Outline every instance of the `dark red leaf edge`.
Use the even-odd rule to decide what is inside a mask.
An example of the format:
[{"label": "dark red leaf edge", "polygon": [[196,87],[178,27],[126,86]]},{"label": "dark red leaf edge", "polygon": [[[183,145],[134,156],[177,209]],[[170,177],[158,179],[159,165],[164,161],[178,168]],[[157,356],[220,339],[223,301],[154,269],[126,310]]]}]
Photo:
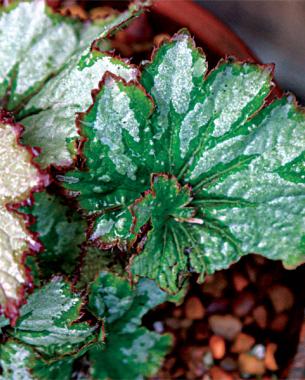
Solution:
[{"label": "dark red leaf edge", "polygon": [[42,170],[34,160],[35,157],[39,154],[38,150],[22,144],[21,139],[24,128],[20,123],[15,123],[13,119],[13,114],[6,111],[2,110],[0,112],[0,123],[10,125],[15,132],[17,145],[21,147],[27,151],[30,157],[30,163],[37,169],[38,184],[34,187],[20,200],[12,201],[6,204],[6,207],[9,212],[15,213],[22,217],[25,222],[28,235],[32,237],[34,244],[29,245],[22,255],[21,263],[24,267],[25,271],[26,281],[19,289],[19,300],[10,299],[8,298],[4,309],[0,304],[0,314],[2,313],[11,320],[11,325],[14,326],[19,315],[19,308],[26,302],[25,297],[27,292],[33,291],[33,279],[31,275],[30,270],[25,264],[26,258],[29,256],[34,256],[43,250],[43,246],[38,237],[38,234],[30,231],[29,227],[34,223],[34,216],[24,214],[18,210],[21,206],[32,205],[34,202],[34,193],[41,191],[50,183],[50,179],[48,173]]}]

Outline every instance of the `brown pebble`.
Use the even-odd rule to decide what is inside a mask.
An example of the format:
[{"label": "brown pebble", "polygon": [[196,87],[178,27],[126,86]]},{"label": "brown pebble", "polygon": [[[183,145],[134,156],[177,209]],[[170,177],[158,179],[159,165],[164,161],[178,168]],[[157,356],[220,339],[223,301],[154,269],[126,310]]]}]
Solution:
[{"label": "brown pebble", "polygon": [[220,336],[214,335],[210,338],[209,343],[209,345],[211,350],[212,356],[213,354],[214,359],[221,359],[224,357],[226,348],[225,346],[225,342],[224,339]]},{"label": "brown pebble", "polygon": [[233,380],[233,379],[232,375],[229,374],[219,367],[217,366],[213,366],[210,370],[210,376],[212,380]]},{"label": "brown pebble", "polygon": [[254,318],[250,315],[247,315],[249,316],[246,316],[243,323],[245,327],[246,326],[250,325],[254,322]]},{"label": "brown pebble", "polygon": [[205,281],[201,287],[202,291],[206,294],[208,294],[216,298],[218,298],[222,296],[225,288],[227,287],[228,283],[226,278],[224,274],[220,272],[218,272],[212,276],[208,276]]},{"label": "brown pebble", "polygon": [[176,307],[173,311],[173,313],[172,314],[174,318],[178,318],[182,317],[183,311],[184,310],[180,307]]},{"label": "brown pebble", "polygon": [[280,314],[278,314],[273,320],[271,323],[271,330],[272,330],[276,332],[281,332],[285,329],[288,322],[288,316],[284,313]]},{"label": "brown pebble", "polygon": [[243,317],[246,315],[251,311],[255,304],[255,299],[252,293],[248,292],[242,292],[233,302],[233,306],[232,306],[234,314],[239,317]]},{"label": "brown pebble", "polygon": [[241,291],[248,286],[249,282],[247,278],[242,275],[238,273],[235,273],[233,276],[233,283],[235,290],[239,292]]},{"label": "brown pebble", "polygon": [[241,331],[242,327],[242,325],[239,319],[231,315],[224,315],[226,316],[218,315],[214,315],[209,318],[209,324],[213,332],[217,335],[219,335],[223,337],[228,340],[233,340],[237,334]]},{"label": "brown pebble", "polygon": [[274,371],[278,370],[278,366],[276,362],[275,357],[274,355],[277,349],[277,345],[274,343],[268,343],[266,347],[265,360],[265,365],[268,370]]},{"label": "brown pebble", "polygon": [[236,370],[237,366],[236,360],[230,357],[226,357],[220,362],[220,366],[225,370],[228,371],[232,371]]},{"label": "brown pebble", "polygon": [[268,292],[270,299],[274,308],[277,313],[280,313],[286,310],[288,310],[292,307],[294,302],[294,298],[293,294],[290,289],[285,286],[278,284],[271,287]]},{"label": "brown pebble", "polygon": [[265,329],[267,327],[267,323],[268,317],[266,308],[262,305],[260,305],[253,310],[253,316],[256,323],[261,329]]},{"label": "brown pebble", "polygon": [[255,338],[247,334],[241,332],[237,335],[231,348],[231,352],[236,353],[240,353],[249,351],[254,344],[255,342]]},{"label": "brown pebble", "polygon": [[198,297],[193,296],[188,299],[185,304],[185,312],[186,318],[190,319],[191,320],[199,320],[203,318],[205,314],[205,310],[201,302]]},{"label": "brown pebble", "polygon": [[238,363],[240,371],[243,374],[256,375],[263,375],[265,371],[265,366],[264,361],[250,354],[246,353],[241,353],[238,358]]}]

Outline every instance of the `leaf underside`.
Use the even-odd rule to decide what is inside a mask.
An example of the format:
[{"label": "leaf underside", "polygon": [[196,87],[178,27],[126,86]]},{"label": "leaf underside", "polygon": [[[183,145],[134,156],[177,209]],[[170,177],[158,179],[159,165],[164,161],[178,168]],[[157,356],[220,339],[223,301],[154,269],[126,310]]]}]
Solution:
[{"label": "leaf underside", "polygon": [[183,31],[156,51],[151,62],[142,68],[141,85],[125,82],[107,73],[92,106],[80,120],[80,127],[84,140],[82,153],[86,160],[85,170],[74,170],[67,173],[64,185],[72,194],[76,194],[81,207],[95,218],[91,228],[91,239],[107,247],[117,244],[121,247],[129,247],[137,242],[138,255],[132,259],[131,270],[135,276],[145,276],[156,280],[161,287],[176,293],[190,272],[199,273],[201,281],[204,275],[226,267],[247,253],[257,253],[273,259],[281,259],[287,267],[305,261],[305,177],[304,170],[305,122],[304,111],[298,108],[292,96],[284,97],[262,108],[272,86],[271,67],[233,61],[223,61],[206,76],[207,67],[205,57],[194,45],[187,33]]}]

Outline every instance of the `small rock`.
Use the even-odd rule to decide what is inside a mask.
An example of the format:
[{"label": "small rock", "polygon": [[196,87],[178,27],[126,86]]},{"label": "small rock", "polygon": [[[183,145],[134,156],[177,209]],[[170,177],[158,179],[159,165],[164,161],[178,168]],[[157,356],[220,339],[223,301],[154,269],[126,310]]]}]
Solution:
[{"label": "small rock", "polygon": [[245,317],[244,321],[243,325],[244,323],[244,327],[245,326],[251,325],[254,321],[254,318],[250,315],[249,315]]},{"label": "small rock", "polygon": [[226,348],[225,346],[225,342],[223,338],[220,336],[214,335],[210,338],[209,343],[209,345],[214,359],[221,359],[224,357]]},{"label": "small rock", "polygon": [[234,314],[239,317],[243,317],[249,313],[251,311],[255,304],[255,299],[252,293],[248,292],[242,292],[233,302],[233,306],[232,306]]},{"label": "small rock", "polygon": [[210,375],[212,379],[213,380],[233,380],[233,379],[232,375],[229,374],[219,367],[215,366],[213,366],[210,370]]},{"label": "small rock", "polygon": [[264,345],[260,344],[256,344],[258,345],[255,345],[251,351],[251,354],[255,356],[259,359],[264,359],[266,350]]},{"label": "small rock", "polygon": [[236,370],[237,366],[237,365],[236,361],[232,358],[230,357],[226,357],[220,362],[220,366],[225,370],[228,371],[232,371]]},{"label": "small rock", "polygon": [[283,313],[276,316],[271,323],[271,330],[275,331],[276,332],[281,332],[285,329],[288,322],[288,316],[284,313]]},{"label": "small rock", "polygon": [[285,286],[277,284],[277,285],[272,286],[270,290],[268,292],[270,299],[274,308],[277,313],[280,313],[286,310],[288,310],[292,307],[294,302],[294,298],[293,294],[290,289]]},{"label": "small rock", "polygon": [[233,340],[237,334],[241,331],[242,327],[242,325],[239,319],[231,315],[224,315],[226,316],[218,315],[214,315],[209,318],[209,324],[213,332],[217,335],[219,335],[223,337],[228,340]]},{"label": "small rock", "polygon": [[188,299],[185,304],[185,314],[187,319],[194,320],[198,320],[203,319],[203,318],[205,314],[205,310],[201,302],[198,297],[193,296]]},{"label": "small rock", "polygon": [[249,351],[254,344],[255,343],[255,339],[251,336],[242,332],[237,335],[231,348],[231,352],[236,353],[240,353]]},{"label": "small rock", "polygon": [[235,290],[239,292],[241,291],[248,286],[249,282],[247,278],[242,275],[238,273],[235,273],[233,276],[233,283]]},{"label": "small rock", "polygon": [[274,371],[278,370],[278,366],[276,362],[275,357],[274,355],[277,349],[277,345],[274,343],[268,343],[266,347],[265,360],[265,364],[266,368],[272,371]]},{"label": "small rock", "polygon": [[201,287],[203,293],[210,295],[216,298],[218,298],[222,296],[225,288],[227,287],[228,283],[225,275],[221,272],[217,272],[217,273],[211,276],[206,277],[204,284]]},{"label": "small rock", "polygon": [[239,355],[238,362],[239,368],[241,373],[243,374],[256,375],[263,375],[265,371],[265,365],[263,360],[259,359],[252,355],[247,353],[242,353]]},{"label": "small rock", "polygon": [[172,315],[173,315],[174,318],[181,318],[183,314],[183,309],[180,307],[176,307],[173,311]]},{"label": "small rock", "polygon": [[253,316],[256,323],[261,329],[265,329],[267,327],[267,323],[268,317],[266,308],[262,305],[260,305],[253,310]]},{"label": "small rock", "polygon": [[165,324],[169,327],[173,329],[179,329],[181,327],[180,320],[173,318],[166,318],[165,320]]},{"label": "small rock", "polygon": [[229,308],[229,301],[228,299],[220,298],[219,299],[215,299],[207,306],[206,310],[207,314],[223,313],[228,312]]},{"label": "small rock", "polygon": [[212,366],[214,362],[213,360],[213,356],[212,356],[211,352],[207,352],[203,357],[203,361],[204,365],[208,368]]},{"label": "small rock", "polygon": [[159,321],[157,321],[153,323],[153,327],[156,332],[159,333],[163,333],[164,331],[164,327],[163,322]]}]

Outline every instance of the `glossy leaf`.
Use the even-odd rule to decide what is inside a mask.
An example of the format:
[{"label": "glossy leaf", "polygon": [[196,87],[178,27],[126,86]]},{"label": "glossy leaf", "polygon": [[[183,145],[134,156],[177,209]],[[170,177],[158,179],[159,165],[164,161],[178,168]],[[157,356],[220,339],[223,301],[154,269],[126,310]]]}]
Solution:
[{"label": "glossy leaf", "polygon": [[30,194],[31,190],[39,185],[41,181],[40,175],[37,169],[31,163],[32,157],[30,153],[22,146],[17,142],[17,131],[9,124],[4,121],[0,121],[0,222],[0,260],[1,264],[0,269],[0,307],[6,310],[6,314],[13,319],[15,317],[16,307],[22,301],[22,289],[27,283],[29,279],[23,263],[25,252],[29,250],[30,246],[34,247],[36,242],[27,229],[26,222],[22,216],[9,210],[7,206],[11,203],[16,203],[26,199]]},{"label": "glossy leaf", "polygon": [[43,245],[44,249],[37,257],[39,263],[39,267],[42,272],[43,276],[50,276],[56,273],[60,273],[71,274],[79,264],[80,260],[80,246],[86,239],[85,233],[86,227],[86,223],[81,217],[73,208],[66,204],[67,201],[58,195],[50,194],[44,192],[34,194],[34,205],[21,208],[21,211],[31,215],[35,218],[35,222],[30,227],[31,231],[37,233],[40,241]]},{"label": "glossy leaf", "polygon": [[160,366],[164,356],[168,350],[171,340],[169,336],[156,334],[141,326],[141,319],[150,309],[165,301],[167,297],[165,293],[158,289],[154,282],[149,280],[141,280],[133,291],[127,281],[102,271],[91,287],[89,299],[89,308],[95,316],[105,321],[105,331],[106,337],[104,345],[90,350],[90,357],[92,364],[92,376],[96,379],[118,379],[122,378],[141,379],[145,376],[151,376]]},{"label": "glossy leaf", "polygon": [[28,297],[27,304],[22,307],[20,311],[20,316],[14,330],[11,334],[20,341],[28,345],[35,347],[36,351],[49,356],[71,354],[86,344],[95,339],[94,329],[86,323],[77,323],[76,320],[80,318],[81,298],[76,294],[72,293],[69,285],[59,278],[54,278],[51,282],[38,289]]},{"label": "glossy leaf", "polygon": [[[81,120],[81,132],[85,139],[82,152],[86,160],[85,170],[76,170],[67,174],[65,187],[78,197],[81,207],[96,217],[91,229],[91,239],[98,240],[99,245],[136,246],[139,253],[131,262],[131,271],[136,276],[145,276],[155,279],[162,288],[175,292],[180,288],[189,272],[199,273],[201,281],[205,274],[227,267],[246,253],[257,253],[275,259],[280,259],[289,267],[305,260],[305,188],[304,173],[305,117],[291,96],[285,97],[262,109],[271,88],[271,67],[229,60],[220,62],[216,68],[207,75],[205,57],[194,45],[187,33],[183,31],[156,51],[151,62],[144,66],[141,81],[143,88],[136,84],[127,84],[108,75],[92,106]],[[154,101],[153,113],[151,102],[144,88]]]}]

